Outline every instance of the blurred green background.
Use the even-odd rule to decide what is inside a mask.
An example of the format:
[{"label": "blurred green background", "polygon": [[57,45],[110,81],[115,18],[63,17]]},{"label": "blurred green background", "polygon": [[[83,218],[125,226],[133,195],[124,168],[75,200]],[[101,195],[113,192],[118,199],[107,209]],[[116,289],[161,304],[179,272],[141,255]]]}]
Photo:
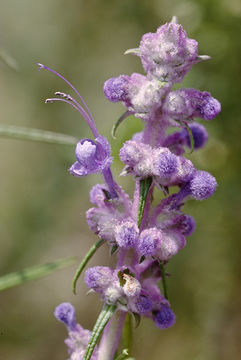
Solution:
[{"label": "blurred green background", "polygon": [[[0,62],[0,122],[61,132],[79,137],[90,137],[90,132],[83,120],[69,107],[62,104],[44,105],[44,99],[58,90],[69,91],[63,82],[43,70],[39,76],[35,62],[41,62],[56,69],[74,83],[89,105],[101,133],[107,135],[111,142],[116,160],[113,170],[117,177],[121,169],[118,154],[121,144],[143,125],[136,119],[129,119],[120,127],[117,141],[111,140],[110,131],[113,123],[124,110],[121,104],[108,103],[103,94],[102,88],[104,80],[123,73],[142,72],[139,58],[123,55],[125,49],[137,47],[143,33],[156,30],[158,26],[170,20],[176,14],[190,37],[199,40],[199,53],[211,55],[212,60],[195,66],[186,77],[183,85],[209,91],[222,103],[222,112],[217,119],[205,124],[210,134],[207,148],[189,156],[197,167],[209,171],[217,178],[219,186],[215,196],[204,202],[190,202],[184,210],[196,218],[197,228],[185,248],[167,265],[171,276],[168,281],[171,302],[177,317],[177,325],[166,331],[159,331],[150,320],[144,320],[134,334],[135,339],[133,355],[138,360],[153,359],[180,360],[210,360],[239,359],[241,351],[240,342],[241,325],[240,258],[241,251],[240,240],[241,207],[240,184],[240,94],[240,32],[241,3],[237,0],[59,0],[1,0],[0,23],[0,47],[17,61],[18,71],[13,71],[4,63]],[[81,257],[96,239],[85,222],[85,212],[89,207],[88,190],[101,178],[96,176],[80,179],[70,176],[67,170],[74,160],[74,148],[67,146],[42,144],[0,138],[1,197],[0,216],[1,232],[0,269],[1,275],[37,264],[76,254]],[[70,301],[77,307],[78,322],[91,330],[101,306],[97,295],[86,296],[87,288],[80,278],[77,297],[71,294],[71,282],[75,269],[73,265],[48,277],[4,292],[0,294],[0,358],[7,360],[59,360],[67,358],[67,351],[63,341],[66,336],[65,328],[54,319],[53,312],[56,305],[64,301]],[[103,247],[90,262],[91,266],[111,264],[107,247]],[[131,178],[119,179],[126,190],[132,191]]]}]

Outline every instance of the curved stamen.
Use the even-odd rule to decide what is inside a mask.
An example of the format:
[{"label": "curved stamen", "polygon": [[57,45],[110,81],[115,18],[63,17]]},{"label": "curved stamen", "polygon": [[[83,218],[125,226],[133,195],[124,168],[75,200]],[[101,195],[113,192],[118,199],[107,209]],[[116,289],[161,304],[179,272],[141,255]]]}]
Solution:
[{"label": "curved stamen", "polygon": [[[54,70],[40,63],[36,63],[39,67],[39,71],[42,69],[48,70],[60,78],[70,86],[81,100],[84,106],[87,111],[89,119],[88,124],[92,123],[91,129],[94,129],[94,131],[92,130],[94,136],[97,137],[99,136],[98,130],[97,129],[92,115],[86,103],[75,87],[64,77],[60,74]],[[79,105],[81,106],[80,103]]]},{"label": "curved stamen", "polygon": [[95,124],[89,121],[89,117],[88,116],[84,110],[78,106],[75,105],[72,101],[73,100],[68,100],[61,98],[49,98],[45,100],[45,103],[52,103],[56,101],[60,101],[68,104],[75,108],[83,117],[86,121],[90,128],[94,136],[97,137],[99,136],[99,134],[96,128]]},{"label": "curved stamen", "polygon": [[81,112],[81,113],[85,114],[85,119],[88,119],[89,120],[88,123],[89,125],[89,121],[91,121],[92,122],[85,110],[78,101],[75,100],[71,95],[61,92],[58,91],[54,93],[55,95],[59,96],[64,99],[68,100],[74,103],[78,107]]}]

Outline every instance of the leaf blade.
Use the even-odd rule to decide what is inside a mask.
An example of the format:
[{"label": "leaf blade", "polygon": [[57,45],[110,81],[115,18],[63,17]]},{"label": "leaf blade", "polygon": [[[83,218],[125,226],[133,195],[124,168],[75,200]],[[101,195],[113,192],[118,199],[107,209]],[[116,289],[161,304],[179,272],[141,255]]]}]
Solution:
[{"label": "leaf blade", "polygon": [[137,223],[138,227],[140,227],[142,220],[143,215],[147,197],[149,190],[152,184],[152,178],[151,177],[144,179],[140,180],[140,192],[139,207],[138,212]]},{"label": "leaf blade", "polygon": [[39,129],[20,127],[21,126],[8,125],[0,124],[0,136],[5,137],[18,139],[34,141],[47,143],[51,143],[65,145],[75,145],[78,141],[78,139],[72,136]]},{"label": "leaf blade", "polygon": [[0,291],[3,291],[8,289],[9,288],[21,285],[26,282],[29,281],[33,280],[46,276],[54,271],[73,264],[76,260],[75,256],[70,258],[60,259],[59,260],[42,265],[39,265],[24,269],[24,270],[13,272],[9,274],[4,275],[0,277]]}]

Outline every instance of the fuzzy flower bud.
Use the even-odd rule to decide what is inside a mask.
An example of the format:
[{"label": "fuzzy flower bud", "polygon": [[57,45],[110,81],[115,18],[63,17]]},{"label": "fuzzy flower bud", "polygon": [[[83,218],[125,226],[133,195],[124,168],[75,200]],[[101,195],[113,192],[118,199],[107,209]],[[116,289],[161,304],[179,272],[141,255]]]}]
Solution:
[{"label": "fuzzy flower bud", "polygon": [[216,190],[217,184],[216,180],[212,175],[205,171],[197,171],[195,175],[191,181],[190,182],[189,186],[190,194],[194,199],[199,200],[203,200],[209,198]]},{"label": "fuzzy flower bud", "polygon": [[201,118],[205,120],[210,120],[216,117],[221,110],[221,106],[219,102],[214,98],[206,91],[202,92],[198,90],[194,89],[178,89],[180,90],[173,91],[168,94],[166,98],[162,109],[164,113],[171,117],[172,119],[181,121],[182,120],[189,120],[195,117]]},{"label": "fuzzy flower bud", "polygon": [[99,266],[98,266],[87,269],[85,275],[85,281],[88,287],[99,293],[103,293],[104,291],[110,284],[113,280],[113,269],[112,271],[109,267]]},{"label": "fuzzy flower bud", "polygon": [[116,241],[119,246],[127,249],[128,248],[135,247],[138,240],[138,236],[139,232],[136,223],[135,223],[131,221],[123,221],[122,223],[116,226],[115,231],[115,237]]},{"label": "fuzzy flower bud", "polygon": [[[194,141],[194,150],[200,149],[200,148],[204,147],[207,142],[208,138],[208,133],[206,129],[203,125],[196,123],[192,123],[194,124],[190,124],[189,127],[192,133]],[[186,144],[189,148],[191,148],[191,144],[190,135],[189,135],[187,130],[185,129],[184,129],[180,132],[185,136]]]},{"label": "fuzzy flower bud", "polygon": [[198,61],[198,43],[194,40],[188,38],[186,33],[180,24],[168,23],[158,28],[156,33],[148,33],[143,36],[140,44],[138,56],[140,56],[145,71],[152,76],[164,81],[177,82],[181,82],[184,76],[190,69],[192,65]]},{"label": "fuzzy flower bud", "polygon": [[165,182],[168,182],[175,173],[176,173],[178,169],[177,170],[178,165],[177,156],[172,153],[169,149],[165,148],[160,148],[156,150],[155,149],[153,163],[154,170],[154,174],[159,177]]},{"label": "fuzzy flower bud", "polygon": [[74,308],[70,303],[62,303],[56,307],[54,314],[57,320],[58,320],[62,322],[71,330],[75,329],[76,325],[75,309]]},{"label": "fuzzy flower bud", "polygon": [[153,316],[155,325],[159,328],[161,329],[165,329],[170,327],[174,325],[176,320],[176,317],[172,310],[168,306],[164,305],[162,305],[160,310],[156,312],[154,312]]},{"label": "fuzzy flower bud", "polygon": [[122,162],[128,166],[129,170],[138,176],[143,177],[147,177],[153,174],[153,169],[152,148],[148,145],[134,141],[126,141],[120,151],[120,158]]},{"label": "fuzzy flower bud", "polygon": [[140,238],[138,244],[138,252],[142,255],[147,256],[151,256],[155,255],[158,249],[160,248],[162,240],[163,235],[162,234],[157,228],[152,228],[144,230],[140,233]]},{"label": "fuzzy flower bud", "polygon": [[107,99],[112,102],[125,101],[127,98],[127,88],[130,77],[126,75],[120,75],[119,77],[111,78],[107,80],[104,84],[104,92]]},{"label": "fuzzy flower bud", "polygon": [[178,253],[186,244],[186,240],[184,235],[177,230],[173,230],[169,229],[171,230],[166,230],[163,234],[162,243],[161,241],[160,247],[156,255],[159,259],[163,261],[167,261],[172,257]]},{"label": "fuzzy flower bud", "polygon": [[140,296],[136,302],[135,301],[136,312],[140,314],[141,315],[143,315],[151,311],[152,309],[152,302],[150,298],[146,296],[142,295],[140,295]]}]

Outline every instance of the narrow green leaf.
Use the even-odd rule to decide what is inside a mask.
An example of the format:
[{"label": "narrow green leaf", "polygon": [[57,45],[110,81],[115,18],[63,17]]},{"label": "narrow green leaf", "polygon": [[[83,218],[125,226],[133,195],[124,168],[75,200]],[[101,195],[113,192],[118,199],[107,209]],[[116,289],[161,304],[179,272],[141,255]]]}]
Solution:
[{"label": "narrow green leaf", "polygon": [[28,281],[40,278],[45,276],[53,272],[54,271],[73,264],[76,260],[76,258],[75,257],[71,257],[66,259],[62,259],[49,263],[43,265],[39,265],[19,271],[8,274],[1,277],[0,278],[0,291],[6,290],[6,289],[20,285]]},{"label": "narrow green leaf", "polygon": [[48,131],[37,129],[21,127],[17,126],[0,124],[0,136],[4,137],[15,138],[25,140],[35,141],[40,142],[60,144],[67,145],[75,145],[78,141],[78,139],[72,136]]},{"label": "narrow green leaf", "polygon": [[100,246],[104,243],[104,239],[100,239],[90,248],[81,262],[74,276],[72,284],[72,290],[75,295],[76,293],[76,285],[79,278],[82,272],[87,264],[91,258],[95,253]]},{"label": "narrow green leaf", "polygon": [[109,320],[110,320],[116,309],[116,305],[104,305],[103,309],[100,314],[93,329],[85,354],[83,360],[90,360],[93,353],[95,347],[98,341],[100,336]]},{"label": "narrow green leaf", "polygon": [[126,360],[129,355],[128,353],[128,349],[124,349],[120,355],[115,358],[115,360]]},{"label": "narrow green leaf", "polygon": [[165,298],[168,300],[168,295],[167,286],[166,277],[164,265],[161,263],[160,262],[160,267],[162,280],[163,290]]},{"label": "narrow green leaf", "polygon": [[115,139],[116,139],[116,136],[115,136],[117,129],[122,122],[130,115],[129,111],[126,111],[125,113],[121,115],[112,128],[111,133],[112,137]]},{"label": "narrow green leaf", "polygon": [[18,66],[17,62],[5,49],[1,48],[0,51],[0,60],[8,66],[11,70],[18,71]]},{"label": "narrow green leaf", "polygon": [[138,227],[140,227],[142,220],[143,215],[145,207],[146,201],[147,196],[152,183],[152,178],[150,177],[142,180],[140,180],[140,194],[139,205],[137,223]]},{"label": "narrow green leaf", "polygon": [[187,131],[190,138],[191,148],[190,155],[194,150],[194,139],[193,134],[190,128],[187,124],[185,124],[185,128]]}]

